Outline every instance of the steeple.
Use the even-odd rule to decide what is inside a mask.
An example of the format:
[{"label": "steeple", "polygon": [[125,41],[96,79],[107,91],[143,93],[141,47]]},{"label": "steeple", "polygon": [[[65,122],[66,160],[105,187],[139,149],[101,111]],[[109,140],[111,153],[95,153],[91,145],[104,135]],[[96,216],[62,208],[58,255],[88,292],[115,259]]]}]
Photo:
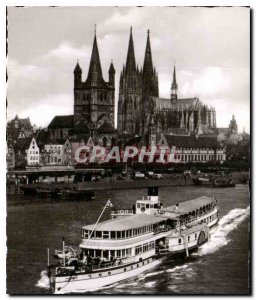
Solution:
[{"label": "steeple", "polygon": [[153,74],[153,66],[151,50],[150,39],[150,32],[148,29],[147,36],[147,41],[145,55],[143,69],[143,74],[145,74],[147,73],[151,75]]},{"label": "steeple", "polygon": [[109,70],[109,74],[115,74],[115,70],[112,59],[111,62]]},{"label": "steeple", "polygon": [[111,87],[114,87],[115,83],[115,70],[112,59],[111,62],[109,70],[109,83]]},{"label": "steeple", "polygon": [[78,61],[77,62],[76,66],[74,70],[74,74],[82,74],[82,71]]},{"label": "steeple", "polygon": [[126,72],[135,72],[136,70],[136,65],[135,58],[134,47],[132,31],[132,26],[130,29],[130,37],[129,41],[127,57],[126,64]]},{"label": "steeple", "polygon": [[76,68],[75,66],[74,73],[74,85],[75,87],[80,85],[82,80],[82,71],[78,61],[77,60]]},{"label": "steeple", "polygon": [[173,76],[172,87],[177,88],[176,77],[176,71],[175,66],[174,64]]},{"label": "steeple", "polygon": [[95,34],[94,39],[93,46],[90,63],[88,75],[87,80],[88,81],[92,84],[95,85],[95,84],[103,79],[101,66],[98,48],[97,42],[96,27],[95,29]]},{"label": "steeple", "polygon": [[174,63],[173,78],[171,88],[171,101],[173,102],[177,101],[178,83],[177,85],[176,78],[176,72],[175,65]]}]

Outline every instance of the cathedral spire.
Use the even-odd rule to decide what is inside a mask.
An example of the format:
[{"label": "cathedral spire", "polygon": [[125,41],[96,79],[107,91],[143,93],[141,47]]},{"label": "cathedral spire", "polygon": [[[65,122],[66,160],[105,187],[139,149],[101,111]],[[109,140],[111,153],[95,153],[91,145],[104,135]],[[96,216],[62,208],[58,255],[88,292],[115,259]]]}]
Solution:
[{"label": "cathedral spire", "polygon": [[178,83],[177,85],[176,78],[176,70],[175,65],[174,63],[173,78],[171,88],[171,100],[172,102],[177,101]]},{"label": "cathedral spire", "polygon": [[143,73],[149,73],[151,76],[153,73],[153,66],[151,50],[150,39],[150,32],[148,29],[147,36],[147,41],[145,55],[143,69]]},{"label": "cathedral spire", "polygon": [[132,26],[130,29],[130,37],[129,41],[127,57],[126,64],[126,70],[127,72],[131,72],[136,71],[136,65],[135,58],[134,47],[132,31]]},{"label": "cathedral spire", "polygon": [[172,85],[173,87],[177,87],[176,78],[176,72],[175,65],[174,63],[173,77]]},{"label": "cathedral spire", "polygon": [[101,65],[98,48],[97,41],[96,28],[96,24],[95,26],[95,34],[94,39],[93,46],[90,63],[89,69],[88,76],[87,80],[91,81],[91,83],[103,79]]}]

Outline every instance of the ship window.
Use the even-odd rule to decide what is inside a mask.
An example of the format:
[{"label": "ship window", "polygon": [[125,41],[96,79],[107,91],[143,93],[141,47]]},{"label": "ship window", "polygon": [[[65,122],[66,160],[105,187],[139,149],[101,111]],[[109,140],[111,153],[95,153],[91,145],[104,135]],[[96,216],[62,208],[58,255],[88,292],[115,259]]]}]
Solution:
[{"label": "ship window", "polygon": [[102,232],[100,231],[96,231],[96,238],[102,238]]},{"label": "ship window", "polygon": [[133,269],[133,266],[131,266],[131,269]]},{"label": "ship window", "polygon": [[158,204],[154,204],[154,208],[157,209],[158,208]]},{"label": "ship window", "polygon": [[139,264],[137,264],[137,267],[139,267]]},{"label": "ship window", "polygon": [[150,204],[150,208],[153,208],[153,204]]},{"label": "ship window", "polygon": [[111,239],[116,239],[116,231],[112,231],[110,232],[111,234]]},{"label": "ship window", "polygon": [[149,208],[149,204],[146,204],[146,208]]},{"label": "ship window", "polygon": [[147,264],[148,263],[151,261],[147,260]]},{"label": "ship window", "polygon": [[121,232],[119,231],[117,231],[117,239],[120,239],[121,237]]},{"label": "ship window", "polygon": [[88,275],[88,278],[91,279],[93,277],[90,275]]},{"label": "ship window", "polygon": [[111,272],[108,272],[108,275],[111,275]]},{"label": "ship window", "polygon": [[121,257],[121,250],[117,250],[117,257]]},{"label": "ship window", "polygon": [[99,277],[103,276],[102,275],[102,273],[99,273]]},{"label": "ship window", "polygon": [[190,241],[190,236],[188,236],[188,241]]},{"label": "ship window", "polygon": [[126,254],[127,256],[131,256],[132,253],[130,252],[132,252],[131,249],[131,248],[127,249],[126,250]]},{"label": "ship window", "polygon": [[125,231],[122,231],[122,238],[125,238]]},{"label": "ship window", "polygon": [[109,231],[103,231],[103,238],[108,239],[109,237]]},{"label": "ship window", "polygon": [[125,252],[126,252],[124,248],[122,251],[122,257],[125,257],[126,256]]},{"label": "ship window", "polygon": [[124,272],[126,272],[126,268],[124,268]]},{"label": "ship window", "polygon": [[108,258],[108,250],[104,250],[103,252],[103,256],[104,258]]},{"label": "ship window", "polygon": [[144,265],[144,262],[142,262],[142,265]]},{"label": "ship window", "polygon": [[197,239],[197,233],[195,233],[195,239]]},{"label": "ship window", "polygon": [[179,244],[181,244],[181,239],[178,240]]},{"label": "ship window", "polygon": [[137,203],[137,208],[140,208],[140,203]]}]

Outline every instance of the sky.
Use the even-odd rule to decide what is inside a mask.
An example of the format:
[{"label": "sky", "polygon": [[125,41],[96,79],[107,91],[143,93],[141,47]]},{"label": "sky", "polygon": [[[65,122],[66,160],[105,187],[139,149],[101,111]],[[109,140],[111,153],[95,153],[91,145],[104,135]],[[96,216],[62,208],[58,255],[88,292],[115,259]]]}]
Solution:
[{"label": "sky", "polygon": [[108,82],[108,71],[112,58],[116,73],[116,89],[115,98],[117,111],[120,72],[126,60],[130,30],[132,25],[136,61],[139,67],[143,66],[147,34],[149,28],[153,62],[159,77],[159,97],[169,98],[174,62],[176,67],[176,74],[178,85],[178,98],[197,97],[204,103],[216,108],[217,127],[227,127],[234,113],[240,132],[250,130],[250,9],[243,7],[219,7],[215,8],[185,7],[24,7],[9,7],[7,16],[8,24],[8,46],[7,69],[8,75],[7,98],[7,120],[13,119],[16,114],[22,118],[29,117],[32,124],[44,127],[48,125],[55,115],[64,115],[73,114],[73,71],[78,60],[83,72],[82,79],[86,79],[91,55],[95,25],[97,23],[97,38],[104,79]]}]

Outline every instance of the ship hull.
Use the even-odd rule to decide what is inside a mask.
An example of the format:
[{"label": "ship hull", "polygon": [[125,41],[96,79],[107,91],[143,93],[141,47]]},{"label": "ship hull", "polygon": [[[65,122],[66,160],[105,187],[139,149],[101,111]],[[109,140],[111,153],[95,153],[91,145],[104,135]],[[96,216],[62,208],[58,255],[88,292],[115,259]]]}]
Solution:
[{"label": "ship hull", "polygon": [[138,275],[148,270],[153,268],[161,263],[166,257],[160,257],[158,258],[152,257],[143,261],[134,263],[129,265],[120,267],[113,269],[108,269],[102,270],[88,274],[78,274],[67,276],[56,276],[55,281],[54,294],[76,293],[81,293],[95,290],[112,285],[116,283]]}]

